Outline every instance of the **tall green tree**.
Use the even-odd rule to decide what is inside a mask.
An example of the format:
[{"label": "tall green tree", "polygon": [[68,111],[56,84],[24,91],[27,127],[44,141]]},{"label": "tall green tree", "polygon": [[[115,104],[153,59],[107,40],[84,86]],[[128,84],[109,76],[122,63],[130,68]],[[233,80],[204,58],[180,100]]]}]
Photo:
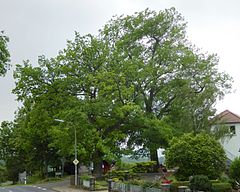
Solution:
[{"label": "tall green tree", "polygon": [[10,54],[8,50],[7,43],[9,42],[9,38],[5,35],[4,34],[2,30],[0,33],[0,76],[1,76],[5,75],[7,70],[8,70],[9,66],[10,56]]},{"label": "tall green tree", "polygon": [[[66,146],[74,145],[73,139],[74,128],[77,132],[78,152],[81,161],[86,162],[90,159],[94,162],[95,166],[94,172],[101,173],[101,163],[103,159],[111,159],[120,157],[125,151],[123,147],[127,144],[130,150],[138,148],[139,152],[148,151],[152,160],[157,160],[157,148],[166,147],[173,134],[192,131],[197,133],[206,128],[208,123],[208,118],[214,111],[214,105],[217,99],[222,97],[230,87],[230,77],[223,73],[219,73],[217,69],[218,59],[216,55],[203,54],[186,39],[186,24],[182,16],[173,8],[157,12],[148,9],[130,16],[115,17],[106,24],[97,36],[89,35],[82,36],[76,32],[74,41],[68,41],[66,48],[60,52],[56,58],[48,59],[40,56],[39,67],[34,67],[28,62],[18,66],[15,72],[16,86],[14,92],[23,104],[23,115],[20,115],[22,132],[29,130],[46,142],[39,150],[45,152],[52,148],[59,155],[65,157],[73,155],[73,150],[68,151]],[[54,122],[54,118],[64,119],[64,123]],[[31,139],[30,147],[34,142],[34,135]]]},{"label": "tall green tree", "polygon": [[[163,121],[166,117],[170,119],[169,123],[172,127],[176,127],[177,131],[187,129],[190,131],[199,132],[207,127],[209,115],[212,115],[214,111],[214,105],[217,99],[222,97],[231,86],[229,76],[217,70],[218,59],[216,55],[203,54],[193,45],[186,39],[186,23],[181,15],[173,7],[159,12],[151,11],[147,9],[143,11],[130,16],[122,16],[112,19],[106,24],[101,32],[102,39],[108,43],[110,52],[109,61],[114,67],[115,71],[123,77],[125,77],[125,83],[121,86],[129,88],[133,91],[129,92],[128,99],[140,106],[144,112],[146,117],[152,119],[156,118]],[[151,159],[156,161],[156,151],[151,151]],[[145,141],[152,139],[141,134]],[[149,132],[154,131],[155,127],[149,127]],[[160,145],[161,135],[159,135],[159,147]],[[190,121],[187,126],[183,123]],[[180,122],[182,117],[184,117],[184,121]],[[122,101],[128,101],[125,97]],[[136,131],[139,135],[142,131]]]},{"label": "tall green tree", "polygon": [[54,66],[54,59],[48,60],[43,56],[39,58],[39,67],[33,67],[30,63],[26,61],[23,66],[19,65],[18,64],[14,73],[14,78],[17,80],[15,89],[12,91],[16,94],[19,101],[23,102],[23,107],[19,111],[16,120],[16,136],[15,140],[18,145],[18,149],[26,152],[31,151],[31,153],[25,153],[28,166],[33,168],[33,170],[38,170],[41,174],[43,176],[47,177],[47,167],[54,164],[55,159],[57,159],[58,154],[56,153],[57,149],[52,148],[50,145],[54,139],[51,134],[51,129],[54,124],[54,117],[65,104],[68,100],[66,98],[65,93],[61,91],[61,86],[59,82],[59,76],[55,74],[56,62]]},{"label": "tall green tree", "polygon": [[[81,126],[88,130],[85,134],[89,134],[87,142],[84,138],[85,144],[85,148],[89,150],[88,158],[92,159],[95,165],[94,170],[95,173],[101,173],[101,169],[102,159],[111,160],[120,157],[121,153],[120,145],[126,138],[129,125],[133,119],[133,117],[139,114],[139,107],[129,100],[124,101],[129,95],[129,87],[121,86],[125,81],[125,77],[121,77],[118,72],[114,71],[114,67],[109,61],[109,47],[107,43],[91,35],[82,36],[76,34],[75,40],[68,43],[67,47],[58,57],[62,66],[62,71],[65,75],[65,79],[67,82],[71,82],[71,86],[65,87],[72,96],[77,96],[79,99],[79,105],[78,110],[85,114],[85,123]],[[71,88],[73,84],[74,89]]]}]

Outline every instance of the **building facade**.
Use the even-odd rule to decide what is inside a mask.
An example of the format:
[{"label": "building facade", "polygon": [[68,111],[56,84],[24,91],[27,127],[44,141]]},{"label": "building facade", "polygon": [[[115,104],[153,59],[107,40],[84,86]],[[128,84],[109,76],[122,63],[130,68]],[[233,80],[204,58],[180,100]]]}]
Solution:
[{"label": "building facade", "polygon": [[237,115],[228,110],[226,110],[221,113],[217,115],[217,117],[219,124],[226,126],[229,128],[230,135],[220,141],[224,149],[229,160],[231,160],[231,161],[235,158],[240,156],[240,116]]}]

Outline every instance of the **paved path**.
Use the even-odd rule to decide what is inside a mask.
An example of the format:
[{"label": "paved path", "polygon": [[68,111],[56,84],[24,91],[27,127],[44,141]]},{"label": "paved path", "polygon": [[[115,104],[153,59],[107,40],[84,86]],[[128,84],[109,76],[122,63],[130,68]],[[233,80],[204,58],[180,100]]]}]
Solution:
[{"label": "paved path", "polygon": [[79,189],[80,188],[75,188],[71,186],[63,186],[59,187],[53,187],[52,189],[59,192],[89,192],[87,190]]},{"label": "paved path", "polygon": [[[85,190],[78,188],[76,188],[72,186],[63,186],[59,187],[53,187],[52,189],[59,192],[89,192],[89,190]],[[108,190],[101,190],[103,191],[98,191],[101,192],[108,192]]]}]

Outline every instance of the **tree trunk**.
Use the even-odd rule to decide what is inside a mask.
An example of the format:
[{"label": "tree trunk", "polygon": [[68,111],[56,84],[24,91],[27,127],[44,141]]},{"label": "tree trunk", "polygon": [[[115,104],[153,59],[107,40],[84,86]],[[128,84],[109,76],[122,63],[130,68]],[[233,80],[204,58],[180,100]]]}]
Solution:
[{"label": "tree trunk", "polygon": [[158,151],[154,149],[150,149],[150,160],[152,161],[156,161],[157,165],[156,163],[156,168],[159,167],[158,157],[157,152]]},{"label": "tree trunk", "polygon": [[93,158],[93,163],[94,167],[93,170],[93,174],[97,176],[98,177],[102,176],[103,171],[102,168],[102,160],[103,162],[102,157],[103,154],[99,151],[96,151],[96,152]]}]

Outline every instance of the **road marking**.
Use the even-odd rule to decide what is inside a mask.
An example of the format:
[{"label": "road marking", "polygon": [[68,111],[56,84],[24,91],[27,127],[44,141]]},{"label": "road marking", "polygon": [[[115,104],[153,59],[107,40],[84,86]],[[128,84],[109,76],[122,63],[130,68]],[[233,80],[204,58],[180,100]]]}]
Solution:
[{"label": "road marking", "polygon": [[45,191],[48,189],[37,186],[32,186],[34,187],[42,190]]}]

